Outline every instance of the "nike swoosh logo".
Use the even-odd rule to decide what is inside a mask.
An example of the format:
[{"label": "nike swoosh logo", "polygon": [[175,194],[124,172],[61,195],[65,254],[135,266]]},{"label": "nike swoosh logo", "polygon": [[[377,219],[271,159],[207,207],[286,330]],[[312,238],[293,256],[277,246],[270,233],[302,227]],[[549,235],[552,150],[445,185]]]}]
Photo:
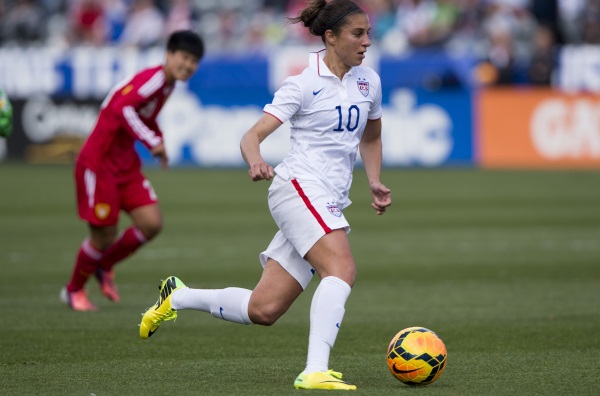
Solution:
[{"label": "nike swoosh logo", "polygon": [[321,92],[324,88],[321,88],[321,89],[317,91],[313,91],[313,95],[315,95],[315,96]]},{"label": "nike swoosh logo", "polygon": [[394,365],[392,368],[395,373],[401,374],[405,374],[414,372],[419,370],[419,368],[411,370],[398,370]]},{"label": "nike swoosh logo", "polygon": [[340,383],[347,384],[349,383],[339,380],[327,380],[325,381],[321,381],[318,383]]},{"label": "nike swoosh logo", "polygon": [[226,319],[223,317],[223,309],[224,308],[220,307],[220,315],[222,319]]},{"label": "nike swoosh logo", "polygon": [[148,337],[152,336],[156,331],[158,329],[153,330],[155,331],[150,330],[148,333]]},{"label": "nike swoosh logo", "polygon": [[339,328],[340,328],[340,323],[336,323],[336,327]]}]

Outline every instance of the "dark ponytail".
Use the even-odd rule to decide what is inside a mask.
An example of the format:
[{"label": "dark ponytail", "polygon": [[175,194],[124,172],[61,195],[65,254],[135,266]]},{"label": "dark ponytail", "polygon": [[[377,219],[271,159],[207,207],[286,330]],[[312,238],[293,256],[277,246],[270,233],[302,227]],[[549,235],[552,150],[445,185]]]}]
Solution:
[{"label": "dark ponytail", "polygon": [[328,30],[332,30],[334,34],[338,34],[340,30],[346,23],[347,16],[356,13],[365,13],[357,4],[350,0],[333,0],[328,2],[325,0],[310,0],[305,8],[301,11],[297,17],[293,18],[287,18],[290,23],[301,23],[308,28],[310,34],[314,36],[320,36],[325,43],[324,33]]}]

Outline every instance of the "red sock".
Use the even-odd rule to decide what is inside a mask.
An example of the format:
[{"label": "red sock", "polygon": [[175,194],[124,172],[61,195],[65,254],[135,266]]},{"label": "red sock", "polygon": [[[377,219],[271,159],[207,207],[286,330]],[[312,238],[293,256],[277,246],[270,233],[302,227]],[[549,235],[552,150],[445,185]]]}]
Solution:
[{"label": "red sock", "polygon": [[102,252],[98,250],[90,243],[89,239],[86,239],[82,244],[78,253],[71,278],[67,286],[67,290],[70,292],[76,291],[82,289],[90,276],[95,272],[100,260],[102,257]]},{"label": "red sock", "polygon": [[101,268],[106,271],[110,271],[116,263],[121,261],[133,253],[146,242],[146,239],[140,230],[132,226],[123,232],[117,241],[114,242],[109,248],[105,250],[100,264]]}]

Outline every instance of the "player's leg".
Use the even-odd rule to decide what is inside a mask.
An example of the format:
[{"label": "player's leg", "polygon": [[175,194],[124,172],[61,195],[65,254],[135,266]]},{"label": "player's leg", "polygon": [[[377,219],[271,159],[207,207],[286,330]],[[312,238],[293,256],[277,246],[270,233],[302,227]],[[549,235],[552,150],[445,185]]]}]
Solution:
[{"label": "player's leg", "polygon": [[140,325],[140,338],[147,338],[152,335],[163,321],[176,319],[178,310],[191,309],[211,313],[214,317],[240,324],[252,324],[271,325],[287,311],[303,290],[299,283],[273,259],[269,259],[266,263],[260,280],[254,290],[232,287],[221,289],[203,289],[187,288],[177,277],[170,277],[161,284],[159,298],[156,304],[145,312]]},{"label": "player's leg", "polygon": [[201,289],[183,288],[174,293],[171,302],[172,308],[177,310],[186,309],[193,309],[210,313],[217,318],[241,324],[257,324],[269,326],[275,323],[289,308],[303,290],[299,283],[273,259],[268,259],[266,263],[260,280],[253,290],[232,287],[223,289]]},{"label": "player's leg", "polygon": [[321,281],[314,294],[311,305],[309,342],[306,368],[296,379],[294,386],[299,389],[330,389],[355,390],[356,386],[343,382],[341,373],[333,371],[328,369],[330,351],[333,347],[339,331],[345,311],[344,307],[354,281],[356,270],[345,231],[337,229],[322,237],[309,251],[305,257],[321,277]]},{"label": "player's leg", "polygon": [[116,236],[119,211],[118,200],[115,195],[116,185],[110,175],[97,175],[91,170],[77,164],[75,172],[78,211],[80,218],[89,223],[90,237],[85,239],[79,249],[70,279],[66,286],[61,291],[61,300],[69,305],[72,309],[81,311],[96,310],[95,306],[88,300],[84,287],[91,274],[95,273],[103,254],[103,250],[113,242]]},{"label": "player's leg", "polygon": [[249,306],[248,308],[249,316],[253,323],[270,326],[276,322],[291,306],[304,290],[298,281],[287,272],[278,262],[270,257],[265,264],[263,273],[259,282],[253,291],[249,301]]},{"label": "player's leg", "polygon": [[306,254],[305,258],[317,272],[322,279],[329,277],[335,277],[340,279],[351,287],[353,286],[356,275],[356,265],[351,250],[350,244],[347,236],[347,232],[343,229],[336,229],[325,235],[317,241],[315,245]]},{"label": "player's leg", "polygon": [[314,389],[343,389],[352,390],[357,388],[341,380],[341,373],[332,372],[328,367],[330,351],[333,347],[343,320],[345,303],[350,294],[356,273],[356,267],[353,259],[345,230],[338,229],[331,232],[321,238],[309,251],[305,257],[321,277],[321,281],[314,294],[311,305],[310,316],[310,333],[306,368],[298,377],[295,383],[295,388]]},{"label": "player's leg", "polygon": [[110,247],[114,243],[117,237],[118,228],[117,225],[101,226],[97,226],[90,224],[89,227],[90,232],[90,236],[89,240],[95,249],[103,254],[109,246]]},{"label": "player's leg", "polygon": [[73,292],[82,289],[85,285],[90,276],[94,274],[102,258],[103,250],[113,242],[116,235],[117,230],[116,226],[111,226],[101,227],[89,225],[90,237],[85,239],[81,245],[76,258],[74,269],[69,282],[66,287],[69,292]]},{"label": "player's leg", "polygon": [[356,273],[356,267],[351,252],[346,232],[342,230],[335,230],[320,239],[307,254],[306,258],[321,277],[321,281],[315,292],[311,305],[311,335],[309,339],[309,346],[307,366],[306,371],[326,371],[329,358],[329,353],[334,344],[341,325],[345,310],[344,306],[353,285]]},{"label": "player's leg", "polygon": [[119,189],[120,207],[128,214],[132,221],[132,225],[121,233],[114,243],[104,251],[101,267],[103,271],[111,271],[114,265],[122,261],[133,253],[143,245],[157,236],[163,228],[163,217],[158,203],[158,199],[150,183],[141,172],[137,172],[128,183],[118,185]]},{"label": "player's leg", "polygon": [[126,229],[104,250],[100,264],[95,273],[96,277],[99,282],[103,295],[116,303],[120,298],[114,280],[115,276],[113,267],[131,255],[146,243],[156,237],[162,229],[163,225],[162,213],[150,182],[139,172],[129,183],[119,186],[120,198],[120,205],[127,212],[131,219],[132,225]]},{"label": "player's leg", "polygon": [[89,300],[84,287],[91,275],[95,273],[99,262],[102,256],[102,251],[95,247],[90,238],[84,240],[77,254],[74,267],[67,285],[61,291],[60,298],[62,302],[68,304],[73,310],[80,311],[93,311],[97,309]]},{"label": "player's leg", "polygon": [[172,308],[176,310],[187,309],[192,309],[211,313],[214,317],[241,324],[257,324],[269,326],[273,324],[286,312],[302,291],[302,288],[294,278],[287,272],[273,259],[269,259],[266,263],[260,280],[253,290],[238,288],[212,289],[201,289],[183,288],[174,293],[171,300]]},{"label": "player's leg", "polygon": [[105,271],[111,271],[115,265],[131,255],[143,245],[155,237],[162,229],[163,225],[162,214],[158,204],[150,204],[132,210],[129,214],[132,221],[132,225],[123,231],[119,236],[104,252],[101,265],[101,269]]},{"label": "player's leg", "polygon": [[356,270],[346,234],[350,227],[336,202],[336,198],[321,184],[304,180],[292,180],[284,183],[276,179],[270,191],[269,206],[275,220],[285,236],[306,261],[308,266],[319,274],[321,281],[315,292],[311,303],[309,344],[306,369],[298,376],[294,387],[308,389],[355,389],[355,385],[350,385],[343,382],[340,374],[329,370],[329,356],[338,334],[345,311],[344,307],[354,281]]},{"label": "player's leg", "polygon": [[142,319],[140,326],[140,336],[145,339],[154,333],[162,321],[174,318],[178,309],[193,309],[211,313],[215,317],[241,324],[255,324],[270,325],[283,315],[308,284],[313,276],[314,270],[298,253],[282,233],[278,232],[275,236],[266,250],[260,254],[260,261],[264,269],[261,278],[253,291],[246,289],[232,287],[223,289],[195,289],[187,288],[176,278],[171,276],[172,282],[162,284],[158,302],[147,310]]}]

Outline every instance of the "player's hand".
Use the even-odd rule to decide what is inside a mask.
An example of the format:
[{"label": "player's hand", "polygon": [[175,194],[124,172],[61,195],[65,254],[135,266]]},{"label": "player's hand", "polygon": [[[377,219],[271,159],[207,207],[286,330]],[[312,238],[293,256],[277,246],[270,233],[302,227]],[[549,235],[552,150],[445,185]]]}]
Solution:
[{"label": "player's hand", "polygon": [[391,205],[392,202],[391,197],[391,190],[379,182],[375,182],[370,185],[371,194],[373,198],[372,208],[376,211],[377,215],[381,215],[385,213],[387,207]]},{"label": "player's hand", "polygon": [[263,161],[255,163],[253,163],[250,167],[248,174],[252,181],[271,180],[275,175],[273,167],[267,163]]},{"label": "player's hand", "polygon": [[164,170],[168,168],[168,159],[166,151],[164,145],[162,142],[155,146],[151,149],[151,154],[159,161],[161,166]]}]

